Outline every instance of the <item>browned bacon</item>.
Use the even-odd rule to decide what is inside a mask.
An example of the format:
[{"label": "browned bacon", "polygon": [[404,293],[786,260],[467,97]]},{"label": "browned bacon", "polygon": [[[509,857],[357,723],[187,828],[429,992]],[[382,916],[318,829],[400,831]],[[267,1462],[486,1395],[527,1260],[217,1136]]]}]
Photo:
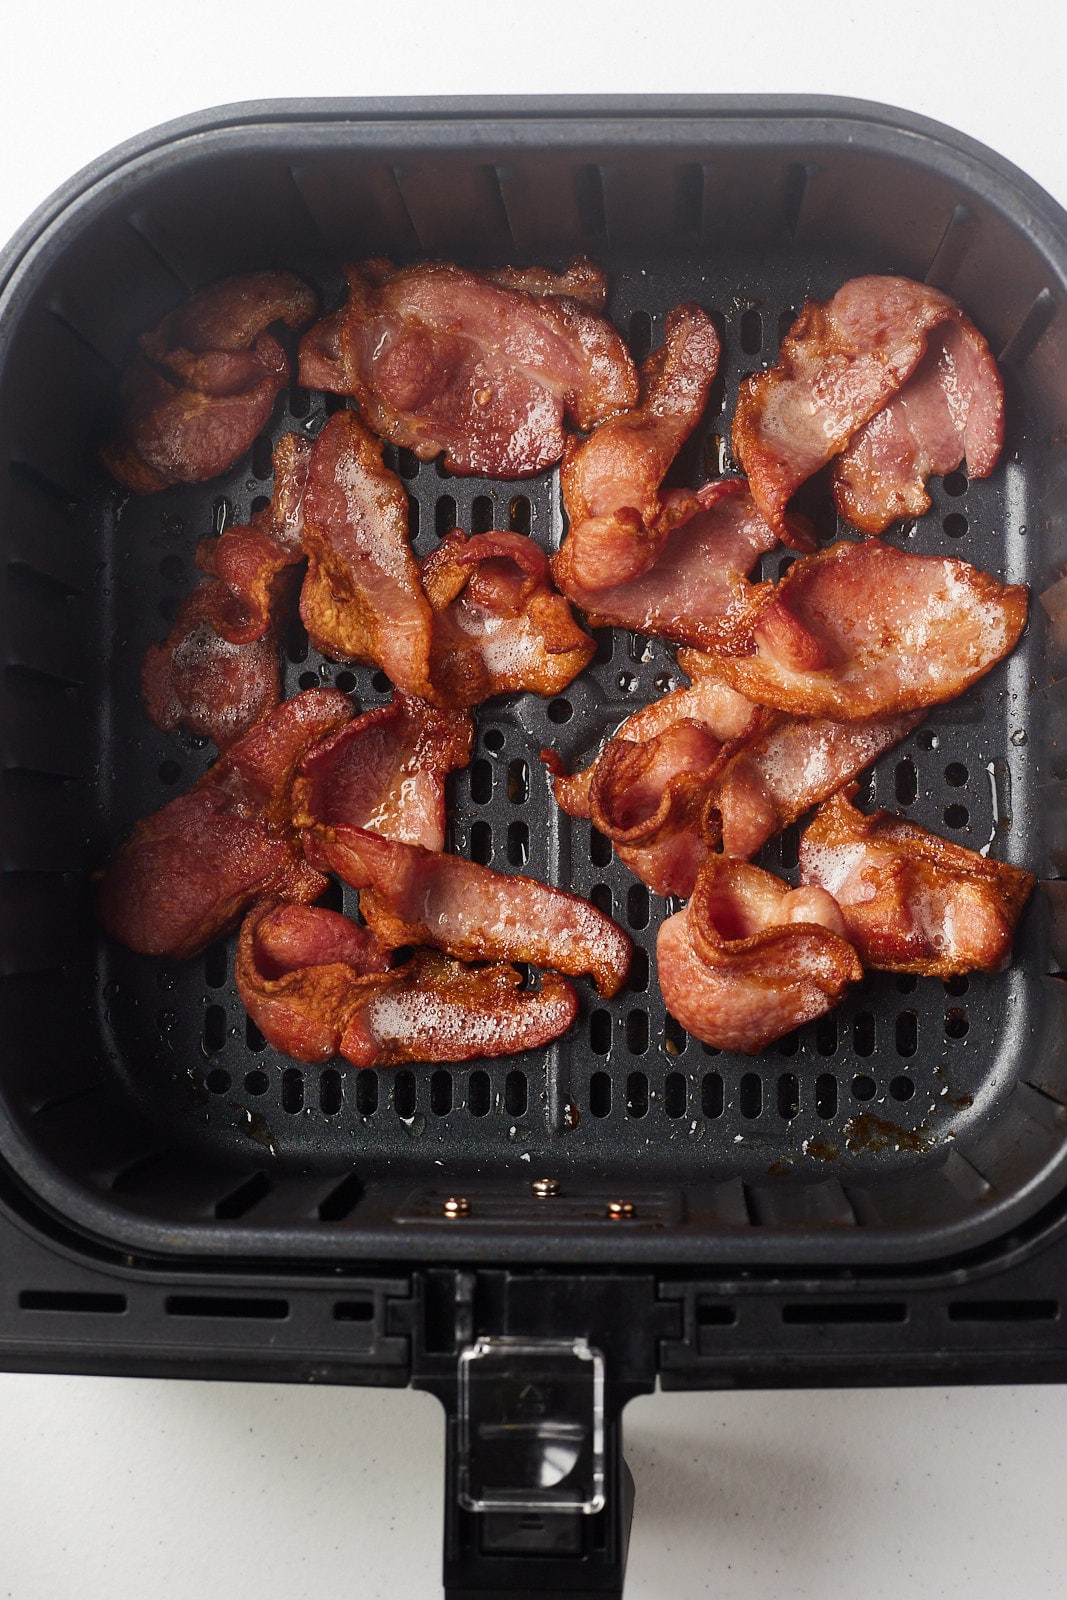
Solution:
[{"label": "browned bacon", "polygon": [[791,890],[773,875],[750,865],[712,855],[702,869],[688,907],[662,924],[656,945],[659,979],[666,1007],[689,1033],[715,1047],[753,1054],[783,1034],[824,1013],[840,1000],[848,984],[860,980],[863,970],[847,937],[842,917],[830,895],[818,889]]},{"label": "browned bacon", "polygon": [[[952,449],[944,443],[942,410],[954,415],[957,451],[952,466],[974,447],[977,471],[990,470],[1000,447],[1002,397],[999,378],[984,341],[956,305],[943,292],[904,278],[871,276],[850,280],[826,303],[808,302],[783,342],[776,367],[752,376],[740,389],[732,436],[734,453],[748,475],[753,497],[771,526],[784,535],[784,509],[791,495],[810,475],[847,448],[852,440],[899,392],[919,366],[935,332],[952,323],[958,331],[932,353],[941,375],[921,375],[913,420],[904,408],[857,449],[857,458],[842,471],[839,506],[862,527],[879,532],[900,512],[898,494],[922,495],[920,478]],[[922,442],[906,443],[911,419]],[[874,489],[871,507],[866,504],[866,490]]]},{"label": "browned bacon", "polygon": [[195,954],[232,925],[252,900],[269,894],[288,901],[310,903],[324,891],[327,880],[306,861],[291,816],[291,789],[298,766],[308,749],[351,717],[351,703],[342,693],[327,689],[307,691],[284,703],[222,756],[194,787],[142,821],[102,873],[96,907],[105,930],[135,951],[183,959]]},{"label": "browned bacon", "polygon": [[445,784],[448,773],[469,763],[474,727],[466,711],[440,711],[412,697],[396,693],[391,703],[364,713],[315,746],[304,759],[294,790],[294,818],[299,826],[353,824],[394,839],[436,850],[443,849],[446,823]]},{"label": "browned bacon", "polygon": [[800,715],[847,720],[890,716],[953,699],[1012,650],[1027,620],[1027,592],[1024,586],[1009,586],[960,560],[911,555],[872,538],[860,544],[842,542],[795,563],[778,585],[765,584],[751,591],[748,617],[721,652],[708,657],[709,666],[736,690],[756,702]]},{"label": "browned bacon", "polygon": [[924,485],[928,476],[953,472],[965,459],[969,478],[988,477],[999,456],[1003,440],[1003,386],[999,371],[983,337],[965,316],[934,331],[922,361],[894,398],[854,435],[833,466],[834,499],[842,516],[867,534],[880,534],[896,519],[921,516],[932,503]]},{"label": "browned bacon", "polygon": [[153,493],[175,482],[198,482],[224,472],[247,450],[270,416],[277,393],[288,380],[288,363],[281,345],[266,331],[271,323],[282,322],[294,329],[303,326],[315,312],[315,297],[305,282],[287,272],[257,272],[223,280],[197,292],[140,340],[140,351],[122,376],[124,412],[117,437],[101,453],[112,475],[137,494]]},{"label": "browned bacon", "polygon": [[361,891],[361,910],[377,936],[385,945],[430,944],[466,960],[522,960],[570,975],[591,973],[602,995],[613,996],[625,980],[631,957],[630,939],[608,918],[580,898],[521,875],[503,875],[471,861],[382,838],[363,829],[342,824],[313,830],[307,844],[310,861],[333,871]]},{"label": "browned bacon", "polygon": [[242,928],[236,966],[237,985],[242,1001],[270,1044],[297,1060],[316,1063],[341,1055],[358,1066],[391,1065],[409,1061],[461,1061],[538,1047],[561,1035],[573,1021],[579,1004],[573,987],[550,973],[535,992],[523,990],[520,972],[508,964],[472,970],[455,960],[430,951],[420,951],[406,964],[392,970],[374,937],[334,912],[265,903],[253,909]]},{"label": "browned bacon", "polygon": [[591,660],[596,642],[578,626],[567,600],[556,592],[549,581],[547,556],[533,540],[517,533],[489,533],[468,538],[458,529],[447,535],[422,564],[423,585],[434,615],[431,672],[436,700],[445,705],[472,706],[498,693],[529,690],[547,697],[558,695]]},{"label": "browned bacon", "polygon": [[[600,590],[588,590],[570,581],[565,567],[554,566],[554,575],[569,598],[587,613],[592,625],[618,625],[709,651],[729,640],[737,626],[745,624],[754,588],[747,580],[760,555],[774,548],[779,539],[757,511],[741,478],[711,482],[696,492],[696,509],[670,532],[652,568],[631,581]],[[806,533],[799,519],[790,519],[794,544]]]},{"label": "browned bacon", "polygon": [[826,889],[837,900],[850,938],[865,965],[882,970],[946,977],[974,970],[996,972],[1008,962],[1015,924],[1036,880],[1016,866],[991,860],[881,810],[866,817],[851,805],[848,788],[824,803],[802,839],[800,853],[802,882]]},{"label": "browned bacon", "polygon": [[226,529],[219,538],[200,541],[196,563],[209,579],[185,598],[166,641],[148,648],[142,670],[142,692],[148,716],[165,731],[182,726],[226,748],[277,705],[280,691],[277,637],[294,585],[293,565],[302,557],[303,499],[312,444],[301,436],[289,432],[281,437],[274,451],[274,486],[270,505],[254,515],[250,526]]},{"label": "browned bacon", "polygon": [[314,646],[334,659],[352,660],[381,667],[399,690],[429,699],[433,697],[429,676],[432,615],[421,586],[419,569],[409,545],[407,496],[398,478],[382,464],[382,445],[350,410],[333,414],[318,437],[312,455],[305,501],[304,546],[310,562],[300,598],[300,614]]},{"label": "browned bacon", "polygon": [[718,364],[721,344],[712,321],[697,305],[681,305],[668,313],[663,344],[646,359],[640,372],[640,395],[636,407],[604,422],[587,441],[569,440],[561,469],[561,483],[570,531],[554,563],[556,579],[563,588],[606,589],[631,581],[652,566],[671,528],[696,509],[693,494],[661,494],[662,479],[702,414]]},{"label": "browned bacon", "polygon": [[369,424],[380,434],[428,461],[444,450],[447,467],[456,472],[510,478],[529,476],[551,466],[564,452],[564,415],[584,430],[635,402],[638,379],[626,347],[610,324],[590,309],[591,299],[600,297],[599,274],[585,262],[571,268],[580,298],[561,290],[561,281],[539,271],[485,275],[440,262],[396,269],[390,262],[375,259],[348,270],[349,298],[344,308],[310,330],[301,347],[300,382],[356,396]]}]

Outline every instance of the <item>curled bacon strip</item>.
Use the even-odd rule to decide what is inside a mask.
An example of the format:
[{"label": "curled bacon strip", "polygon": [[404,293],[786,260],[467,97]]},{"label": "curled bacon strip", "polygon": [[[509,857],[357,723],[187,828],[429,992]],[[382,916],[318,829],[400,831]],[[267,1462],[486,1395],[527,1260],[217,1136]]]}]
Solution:
[{"label": "curled bacon strip", "polygon": [[873,538],[861,544],[841,542],[794,564],[779,585],[764,584],[752,591],[747,623],[738,626],[723,653],[708,657],[709,667],[737,690],[758,703],[799,714],[849,720],[893,715],[953,699],[1012,650],[1025,625],[1028,595],[1024,586],[1009,586],[960,560],[910,555]]},{"label": "curled bacon strip", "polygon": [[382,442],[373,436],[353,412],[346,410],[333,414],[322,430],[313,450],[305,499],[304,546],[310,562],[300,598],[300,614],[314,646],[333,658],[380,666],[402,692],[433,698],[429,675],[432,615],[421,586],[418,566],[409,545],[407,496],[399,479],[382,464]]},{"label": "curled bacon strip", "polygon": [[[588,590],[571,582],[565,568],[556,567],[553,572],[567,596],[586,612],[593,626],[617,625],[706,650],[721,648],[746,621],[754,590],[747,577],[761,555],[774,548],[779,539],[757,511],[741,478],[708,483],[695,494],[696,510],[670,532],[652,568],[632,581],[601,590]],[[789,519],[793,544],[807,537],[801,519]]]},{"label": "curled bacon strip", "polygon": [[663,345],[648,357],[641,368],[638,405],[604,422],[587,441],[569,440],[561,469],[561,484],[570,530],[554,565],[556,579],[564,589],[606,589],[637,578],[653,564],[670,530],[696,507],[692,494],[661,494],[661,481],[702,414],[718,365],[721,344],[712,321],[698,305],[674,307],[666,319]]},{"label": "curled bacon strip", "polygon": [[436,850],[443,849],[446,823],[445,781],[449,772],[469,763],[474,729],[467,712],[440,711],[415,698],[396,693],[391,703],[364,713],[315,746],[304,759],[294,790],[294,817],[298,826],[333,825],[342,822],[369,829],[386,837]]},{"label": "curled bacon strip", "polygon": [[429,461],[443,450],[451,471],[507,478],[530,476],[555,463],[564,451],[564,414],[584,430],[634,403],[638,379],[627,349],[613,327],[589,308],[602,295],[601,276],[586,262],[570,268],[580,298],[561,292],[561,281],[537,270],[484,275],[440,262],[396,269],[389,261],[373,260],[348,269],[348,304],[311,329],[301,345],[300,382],[355,396],[374,431]]},{"label": "curled bacon strip", "polygon": [[307,863],[291,818],[291,790],[298,766],[308,749],[351,717],[351,703],[342,693],[327,689],[307,691],[284,703],[222,756],[192,789],[137,824],[131,836],[102,872],[96,909],[104,928],[137,953],[188,958],[232,926],[251,900],[267,894],[289,901],[308,903],[322,895],[327,881]]},{"label": "curled bacon strip", "polygon": [[224,472],[248,449],[269,418],[277,395],[288,379],[288,362],[280,344],[265,329],[279,320],[295,330],[310,320],[315,310],[315,295],[302,280],[287,272],[258,272],[223,280],[197,292],[140,339],[140,352],[122,376],[125,410],[117,438],[101,452],[106,466],[119,481],[138,494],[153,493],[175,482],[199,482]]},{"label": "curled bacon strip", "polygon": [[358,1066],[391,1065],[409,1061],[462,1061],[543,1046],[568,1029],[578,1011],[578,996],[570,984],[549,973],[536,991],[522,990],[522,976],[513,966],[497,965],[475,971],[435,952],[421,951],[401,967],[391,969],[372,935],[333,912],[265,903],[251,911],[242,928],[236,964],[237,985],[242,1001],[270,1044],[298,1060],[319,1063],[339,1054]]},{"label": "curled bacon strip", "polygon": [[434,617],[431,673],[436,697],[443,704],[468,707],[499,693],[530,690],[547,697],[558,695],[591,660],[597,645],[576,623],[568,602],[551,587],[547,556],[533,540],[517,533],[489,533],[468,538],[458,528],[448,535],[423,561],[422,580]]},{"label": "curled bacon strip", "polygon": [[781,1035],[826,1012],[840,1000],[848,984],[862,978],[862,969],[834,900],[821,889],[790,890],[771,874],[752,866],[713,855],[702,869],[689,905],[661,925],[657,945],[658,976],[667,1009],[691,1035],[719,1048],[753,1054]]},{"label": "curled bacon strip", "polygon": [[213,740],[220,749],[225,749],[278,704],[280,689],[277,638],[286,606],[294,587],[293,565],[302,558],[303,500],[311,451],[310,441],[290,432],[281,437],[274,450],[274,485],[270,505],[254,515],[250,526],[226,529],[219,538],[201,541],[196,563],[209,579],[185,598],[166,641],[147,650],[142,670],[142,692],[147,713],[156,726],[169,731],[181,726]]},{"label": "curled bacon strip", "polygon": [[1015,923],[1036,882],[1032,875],[1010,864],[991,860],[880,810],[866,817],[851,805],[847,789],[823,804],[803,837],[800,852],[802,882],[822,887],[836,898],[851,939],[865,965],[881,970],[945,977],[974,970],[997,972],[1008,962]]},{"label": "curled bacon strip", "polygon": [[465,960],[522,960],[570,975],[591,973],[602,995],[613,996],[625,981],[631,957],[630,940],[612,921],[582,899],[521,875],[504,875],[465,859],[386,839],[362,829],[342,824],[313,830],[307,845],[310,861],[335,872],[361,891],[360,908],[379,939],[386,945],[430,944]]}]

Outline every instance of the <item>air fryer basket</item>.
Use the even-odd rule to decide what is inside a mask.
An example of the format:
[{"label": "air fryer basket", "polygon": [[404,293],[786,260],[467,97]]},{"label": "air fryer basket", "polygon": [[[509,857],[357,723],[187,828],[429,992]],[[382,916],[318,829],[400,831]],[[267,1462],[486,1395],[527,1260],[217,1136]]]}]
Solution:
[{"label": "air fryer basket", "polygon": [[[570,763],[587,758],[627,713],[681,680],[668,646],[620,631],[601,633],[595,664],[557,701],[514,695],[478,708],[475,759],[453,782],[450,845],[504,871],[520,868],[588,896],[630,930],[639,949],[627,990],[605,1003],[587,986],[574,1034],[546,1052],[461,1068],[305,1069],[274,1054],[247,1022],[231,982],[233,938],[186,965],[135,957],[103,940],[91,918],[91,875],[134,823],[205,771],[211,748],[152,729],[139,703],[139,662],[190,584],[195,540],[250,513],[269,490],[270,443],[288,427],[315,433],[330,406],[293,388],[250,455],[222,480],[123,503],[93,455],[132,339],[196,286],[244,267],[289,266],[309,277],[328,308],[342,297],[341,264],[368,255],[559,265],[584,250],[610,273],[610,314],[641,356],[678,300],[699,299],[724,333],[724,362],[704,423],[675,470],[690,483],[733,470],[727,439],[739,378],[771,360],[796,307],[860,272],[904,272],[955,294],[1001,357],[1008,393],[1005,455],[988,482],[935,481],[932,512],[900,537],[916,552],[955,554],[1032,589],[1031,624],[1014,656],[879,762],[863,798],[1045,875],[1058,865],[1057,661],[1038,599],[1065,557],[1063,414],[1067,414],[1067,220],[1044,194],[990,153],[932,125],[855,103],[684,101],[580,107],[545,102],[534,117],[508,103],[254,105],[172,126],[117,152],[47,205],[8,252],[0,285],[0,436],[3,539],[0,834],[0,1157],[28,1192],[87,1234],[155,1256],[346,1260],[868,1265],[936,1260],[1009,1231],[1062,1189],[1067,1163],[1065,988],[1049,971],[1043,900],[1025,914],[1009,972],[947,982],[869,975],[838,1011],[750,1059],[711,1051],[666,1020],[651,957],[664,906],[614,860],[605,839],[557,812],[538,752],[553,743]],[[563,531],[556,474],[516,486],[456,477],[387,447],[411,495],[414,547],[420,555],[448,528],[518,527],[553,548]],[[285,639],[285,690],[333,682],[367,708],[388,697],[382,675],[322,659],[295,622]],[[796,830],[789,830],[760,860],[795,881]],[[814,485],[807,505],[824,539],[836,532],[832,502]],[[633,1220],[609,1221],[608,1200],[632,1200]],[[470,1215],[446,1219],[443,1200],[460,1191]],[[558,1179],[558,1199],[532,1195],[538,1177]],[[777,550],[763,570],[775,577],[789,558]]]}]

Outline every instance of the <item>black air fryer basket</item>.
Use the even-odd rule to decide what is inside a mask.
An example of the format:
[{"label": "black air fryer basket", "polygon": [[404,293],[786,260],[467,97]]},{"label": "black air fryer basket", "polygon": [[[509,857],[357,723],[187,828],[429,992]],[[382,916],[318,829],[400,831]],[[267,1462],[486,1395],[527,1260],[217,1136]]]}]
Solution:
[{"label": "black air fryer basket", "polygon": [[[371,255],[556,266],[585,251],[610,274],[609,314],[642,357],[675,302],[701,301],[723,332],[724,360],[704,422],[675,469],[691,484],[730,472],[729,422],[742,376],[770,362],[797,307],[862,272],[904,273],[950,291],[985,333],[1006,377],[1008,437],[989,481],[935,480],[931,513],[895,537],[920,553],[952,553],[1032,590],[1031,622],[1014,656],[877,763],[862,798],[1050,878],[1065,860],[1063,635],[1037,602],[1067,563],[1067,216],[1032,182],[985,148],[923,119],[858,101],[678,99],[283,102],[209,112],[143,136],[82,173],[32,217],[0,263],[0,489],[3,533],[0,839],[0,1341],[8,1367],[424,1385],[441,1395],[449,1415],[446,1581],[449,1594],[618,1592],[630,1504],[618,1419],[627,1398],[654,1386],[1067,1378],[1067,990],[1057,975],[1057,884],[1045,884],[1023,916],[1009,972],[944,982],[871,973],[837,1011],[748,1059],[705,1048],[666,1018],[650,955],[666,907],[614,860],[607,840],[557,811],[538,752],[553,744],[570,764],[588,757],[627,713],[681,681],[670,647],[605,629],[592,667],[558,700],[505,696],[478,709],[474,760],[453,779],[450,849],[574,889],[617,917],[638,946],[629,986],[610,1003],[586,987],[573,1033],[549,1050],[462,1068],[304,1069],[276,1055],[246,1020],[232,984],[233,938],[186,965],[132,956],[103,938],[91,917],[91,876],[133,824],[204,772],[213,750],[151,728],[139,700],[139,664],[191,583],[195,540],[227,521],[244,522],[268,492],[273,439],[322,425],[323,398],[290,389],[251,454],[223,479],[124,502],[94,455],[133,339],[200,284],[244,268],[291,267],[338,304],[344,263]],[[386,447],[409,492],[416,553],[450,529],[517,528],[555,548],[563,528],[555,473],[518,485],[458,477]],[[295,623],[285,639],[285,692],[332,682],[368,708],[389,697],[382,675],[324,660]],[[794,828],[765,848],[761,863],[795,882]],[[832,501],[811,490],[806,507],[824,538],[835,533]]]}]

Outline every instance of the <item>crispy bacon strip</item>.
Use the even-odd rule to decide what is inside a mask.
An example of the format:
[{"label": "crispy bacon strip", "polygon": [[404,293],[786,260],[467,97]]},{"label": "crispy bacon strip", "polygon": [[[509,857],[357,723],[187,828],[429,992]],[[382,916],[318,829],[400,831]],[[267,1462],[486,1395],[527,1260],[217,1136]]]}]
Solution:
[{"label": "crispy bacon strip", "polygon": [[708,667],[751,700],[799,715],[851,720],[894,715],[953,699],[1012,650],[1027,620],[1027,592],[1025,586],[1009,586],[960,560],[909,555],[877,539],[858,544],[841,542],[794,564],[778,585],[764,584],[751,591],[747,622],[738,626],[723,652],[708,657]]},{"label": "crispy bacon strip", "polygon": [[969,478],[986,478],[997,464],[1003,440],[1004,385],[987,343],[967,317],[961,317],[940,327],[931,335],[925,357],[897,394],[855,434],[833,465],[833,492],[839,514],[867,534],[880,534],[896,519],[923,515],[932,503],[924,485],[930,475],[951,473],[965,458]]},{"label": "crispy bacon strip", "polygon": [[579,1000],[571,984],[548,974],[537,991],[523,991],[521,974],[512,966],[500,965],[473,971],[452,959],[424,950],[402,966],[389,971],[387,958],[371,934],[333,912],[265,903],[252,910],[241,929],[236,966],[237,985],[242,1001],[270,1044],[297,1060],[314,1063],[342,1055],[358,1066],[387,1065],[410,1061],[461,1061],[542,1046],[566,1031],[576,1015]]},{"label": "crispy bacon strip", "polygon": [[361,891],[361,910],[379,939],[387,945],[430,944],[466,960],[522,960],[570,975],[591,974],[603,996],[615,995],[627,976],[631,954],[630,939],[608,918],[580,898],[521,875],[504,875],[462,858],[388,840],[360,828],[340,824],[332,828],[316,828],[309,837],[307,847],[310,861],[336,873]]},{"label": "crispy bacon strip", "polygon": [[569,269],[581,298],[560,292],[561,281],[539,271],[483,275],[441,262],[396,269],[389,261],[376,260],[348,269],[349,297],[346,306],[309,331],[301,347],[300,382],[355,396],[374,431],[429,461],[443,450],[448,468],[455,472],[509,478],[529,476],[551,466],[563,454],[565,414],[584,430],[634,403],[638,379],[626,347],[611,324],[590,310],[590,299],[601,296],[600,277],[586,262]]},{"label": "crispy bacon strip", "polygon": [[[617,625],[709,651],[728,642],[737,628],[745,626],[754,589],[747,578],[760,555],[774,548],[779,539],[755,508],[742,479],[710,482],[696,492],[697,509],[670,533],[653,567],[632,581],[601,590],[588,590],[570,582],[565,568],[554,567],[554,576],[573,603],[584,609],[592,626]],[[805,536],[801,522],[791,518],[794,543]]]},{"label": "crispy bacon strip", "polygon": [[431,675],[437,700],[444,705],[471,706],[499,693],[529,690],[548,697],[559,694],[593,658],[596,642],[578,626],[567,600],[555,592],[549,580],[547,556],[533,540],[517,533],[489,533],[468,538],[458,529],[447,535],[422,563],[423,585],[434,615]]},{"label": "crispy bacon strip", "polygon": [[300,598],[300,614],[314,646],[333,658],[380,666],[402,692],[433,699],[429,674],[432,615],[421,586],[418,566],[409,545],[407,496],[399,479],[382,464],[382,445],[350,410],[334,413],[322,430],[313,450],[305,499],[304,546],[310,562]]},{"label": "crispy bacon strip", "polygon": [[102,872],[96,909],[106,931],[136,952],[184,959],[195,954],[232,926],[252,899],[267,895],[304,904],[316,900],[326,887],[326,880],[307,863],[291,819],[291,790],[297,769],[308,749],[351,717],[351,702],[339,691],[309,690],[284,703],[222,756],[192,789],[137,824],[131,836]]},{"label": "crispy bacon strip", "polygon": [[818,889],[790,890],[771,874],[747,864],[712,855],[702,869],[689,905],[661,925],[657,943],[659,981],[667,1009],[691,1035],[719,1048],[753,1054],[784,1033],[826,1012],[840,1000],[848,984],[862,978],[862,966],[847,939],[842,916],[830,895]]},{"label": "crispy bacon strip", "polygon": [[671,529],[697,508],[693,494],[661,494],[662,479],[703,412],[719,361],[720,343],[714,324],[698,305],[674,307],[666,319],[663,344],[646,359],[640,372],[640,393],[636,407],[602,423],[589,440],[568,439],[561,469],[561,484],[570,530],[553,566],[561,588],[610,589],[638,577],[652,565]]},{"label": "crispy bacon strip", "polygon": [[294,819],[300,827],[349,823],[400,841],[439,851],[444,847],[446,821],[445,784],[448,773],[469,763],[473,739],[473,723],[465,711],[440,711],[415,698],[396,693],[391,703],[364,713],[315,746],[304,759],[294,790]]},{"label": "crispy bacon strip", "polygon": [[249,526],[226,529],[219,538],[201,541],[196,563],[209,579],[185,598],[166,641],[148,648],[142,670],[142,692],[147,713],[155,725],[169,732],[180,726],[213,740],[222,751],[277,705],[281,689],[276,639],[294,586],[292,567],[302,556],[303,501],[312,444],[301,436],[289,432],[281,437],[274,451],[274,485],[270,506],[255,514]]},{"label": "crispy bacon strip", "polygon": [[271,323],[282,322],[295,330],[310,320],[315,310],[315,295],[302,280],[287,272],[257,272],[223,280],[197,292],[140,339],[140,351],[122,377],[125,411],[116,438],[101,451],[105,465],[120,482],[137,494],[153,493],[175,482],[198,482],[226,471],[248,448],[269,419],[277,393],[288,380],[288,362],[278,341],[265,331]]},{"label": "crispy bacon strip", "polygon": [[801,483],[845,448],[856,433],[895,396],[920,363],[933,331],[948,322],[966,323],[961,310],[942,291],[900,277],[867,276],[848,281],[827,303],[807,302],[782,344],[776,367],[750,377],[740,390],[732,431],[733,451],[748,476],[753,497],[769,524],[784,536],[786,502]]},{"label": "crispy bacon strip", "polygon": [[866,817],[851,805],[849,787],[822,805],[800,843],[801,881],[824,889],[836,898],[850,938],[865,965],[881,970],[945,977],[976,970],[996,972],[1008,963],[1015,924],[1037,880],[1019,867],[991,860],[881,810]]}]

